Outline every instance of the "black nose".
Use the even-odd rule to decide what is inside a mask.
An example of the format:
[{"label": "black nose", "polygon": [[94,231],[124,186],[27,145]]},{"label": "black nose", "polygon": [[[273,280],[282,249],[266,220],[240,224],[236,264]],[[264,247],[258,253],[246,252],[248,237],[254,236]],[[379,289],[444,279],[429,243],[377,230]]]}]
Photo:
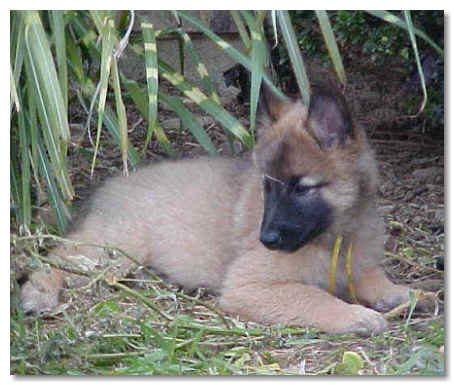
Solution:
[{"label": "black nose", "polygon": [[282,238],[278,230],[269,230],[267,231],[262,231],[260,236],[260,240],[263,244],[263,245],[272,250],[279,249],[281,246],[282,242]]}]

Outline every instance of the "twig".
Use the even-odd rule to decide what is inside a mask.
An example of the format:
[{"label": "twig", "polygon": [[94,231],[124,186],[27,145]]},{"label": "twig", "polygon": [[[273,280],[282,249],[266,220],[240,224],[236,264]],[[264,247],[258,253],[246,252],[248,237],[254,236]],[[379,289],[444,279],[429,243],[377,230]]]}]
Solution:
[{"label": "twig", "polygon": [[13,242],[20,241],[32,240],[37,239],[49,239],[65,243],[71,244],[75,246],[88,246],[101,248],[110,250],[114,252],[117,252],[128,259],[134,263],[138,266],[142,266],[142,264],[136,259],[128,254],[123,250],[117,247],[103,244],[98,244],[90,242],[78,241],[50,234],[31,235],[19,237],[12,233]]},{"label": "twig", "polygon": [[115,277],[111,276],[105,278],[106,283],[113,287],[119,288],[127,293],[132,296],[140,300],[147,306],[169,321],[175,320],[173,319],[175,318],[171,316],[157,307],[154,303],[144,296],[138,292],[118,282]]},{"label": "twig", "polygon": [[117,359],[121,359],[129,357],[133,357],[142,356],[146,353],[144,352],[128,352],[124,353],[122,352],[120,353],[107,353],[89,354],[84,357],[89,360],[98,360]]},{"label": "twig", "polygon": [[[415,297],[417,302],[428,298],[432,299],[435,305],[434,316],[438,315],[439,310],[438,299],[435,294],[431,293],[423,292],[419,290],[415,290]],[[411,300],[401,304],[384,314],[383,315],[385,319],[390,319],[398,316],[402,314],[408,307],[412,305],[412,301]]]},{"label": "twig", "polygon": [[217,315],[228,330],[232,327],[232,326],[220,312],[214,307],[210,305],[205,302],[194,297],[185,295],[185,294],[180,292],[176,292],[161,279],[157,274],[152,271],[148,270],[148,274],[154,279],[156,280],[163,286],[168,290],[172,292],[177,296],[181,298],[197,304],[206,308]]},{"label": "twig", "polygon": [[67,266],[49,258],[42,256],[38,253],[34,252],[31,252],[32,255],[40,260],[56,269],[64,271],[71,274],[79,275],[91,278],[91,277],[95,276],[93,274],[86,271],[72,267]]},{"label": "twig", "polygon": [[421,270],[429,270],[430,272],[437,273],[442,273],[440,270],[432,268],[431,267],[419,264],[412,261],[407,258],[387,252],[385,252],[385,256],[389,259],[396,259],[404,262],[411,266],[414,266]]},{"label": "twig", "polygon": [[386,313],[382,314],[385,319],[391,319],[400,315],[411,305],[411,301],[407,301],[407,302],[401,304],[391,310]]}]

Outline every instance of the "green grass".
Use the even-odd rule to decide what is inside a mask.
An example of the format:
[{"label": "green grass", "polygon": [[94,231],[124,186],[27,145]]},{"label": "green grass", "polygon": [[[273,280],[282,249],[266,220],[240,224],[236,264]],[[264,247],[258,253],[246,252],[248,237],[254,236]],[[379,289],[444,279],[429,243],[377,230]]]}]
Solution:
[{"label": "green grass", "polygon": [[[17,292],[13,290],[13,311],[10,330],[11,344],[11,374],[22,375],[50,374],[57,375],[263,375],[308,374],[313,375],[352,374],[343,359],[346,352],[353,352],[360,369],[355,369],[354,374],[381,375],[441,375],[444,371],[444,322],[442,316],[413,316],[407,328],[402,320],[395,320],[384,334],[366,339],[353,336],[330,336],[311,329],[294,326],[284,327],[270,327],[253,323],[243,323],[234,318],[219,315],[211,310],[216,298],[201,291],[192,295],[182,295],[177,288],[169,286],[153,276],[129,282],[129,290],[113,289],[104,280],[77,290],[64,290],[65,303],[55,312],[44,317],[24,316],[14,304]],[[131,296],[133,290],[154,303],[161,313],[151,308],[136,295]]]}]

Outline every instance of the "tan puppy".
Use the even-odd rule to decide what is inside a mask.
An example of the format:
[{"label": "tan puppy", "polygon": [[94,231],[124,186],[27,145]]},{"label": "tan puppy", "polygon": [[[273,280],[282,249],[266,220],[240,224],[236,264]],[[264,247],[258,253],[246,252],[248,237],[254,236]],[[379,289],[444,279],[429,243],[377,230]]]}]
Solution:
[{"label": "tan puppy", "polygon": [[[112,178],[99,187],[85,206],[67,237],[76,240],[118,247],[186,288],[206,287],[218,293],[220,306],[226,311],[246,319],[273,324],[297,324],[317,327],[329,333],[358,333],[366,336],[385,330],[386,322],[381,313],[409,299],[409,289],[392,284],[385,276],[379,265],[383,255],[382,223],[375,209],[375,194],[378,182],[376,163],[363,131],[353,124],[343,97],[334,91],[316,88],[308,108],[300,102],[282,102],[266,96],[261,107],[261,126],[252,161],[217,158],[203,158],[162,163],[141,168],[128,177]],[[34,273],[22,289],[22,302],[25,310],[39,312],[52,309],[58,304],[58,294],[63,285],[65,272],[53,270]],[[70,259],[82,254],[96,263],[103,263],[109,258],[102,249],[86,246],[60,246],[51,251],[55,258]],[[331,249],[338,233],[345,237],[340,253],[334,293],[328,293]],[[353,247],[353,284],[360,304],[350,304],[345,268],[346,249],[350,243]]]}]

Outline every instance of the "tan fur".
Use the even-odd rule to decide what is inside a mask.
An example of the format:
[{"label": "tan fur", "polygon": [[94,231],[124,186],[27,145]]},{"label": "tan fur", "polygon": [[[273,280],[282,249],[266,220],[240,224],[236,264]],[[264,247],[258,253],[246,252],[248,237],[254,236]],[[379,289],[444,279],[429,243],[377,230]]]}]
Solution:
[{"label": "tan fur", "polygon": [[[116,246],[188,289],[206,287],[220,294],[219,303],[225,311],[243,318],[266,323],[314,326],[331,333],[357,333],[365,335],[381,332],[387,325],[381,313],[408,299],[408,289],[391,284],[378,265],[383,255],[383,229],[375,208],[374,197],[378,182],[376,164],[363,132],[355,127],[353,136],[343,147],[321,150],[317,144],[317,127],[309,127],[307,108],[298,102],[281,106],[274,111],[276,120],[263,133],[254,153],[254,162],[219,158],[205,158],[162,163],[141,168],[127,177],[114,177],[97,189],[79,221],[68,235],[70,239]],[[334,221],[327,231],[294,253],[267,250],[258,240],[263,210],[261,179],[265,171],[278,179],[292,173],[329,183],[321,189],[322,196],[334,209]],[[53,270],[33,274],[22,290],[22,302],[26,310],[41,311],[53,308],[58,302],[58,293],[63,284],[63,273]],[[328,294],[330,255],[334,239],[340,232],[344,239],[336,280],[335,296]],[[347,244],[353,241],[353,276],[358,298],[362,305],[349,304],[344,255]],[[58,247],[53,252],[54,256],[66,257],[83,254],[101,263],[107,259],[102,249],[85,246],[77,247]],[[276,163],[275,152],[284,145],[286,150]]]}]

